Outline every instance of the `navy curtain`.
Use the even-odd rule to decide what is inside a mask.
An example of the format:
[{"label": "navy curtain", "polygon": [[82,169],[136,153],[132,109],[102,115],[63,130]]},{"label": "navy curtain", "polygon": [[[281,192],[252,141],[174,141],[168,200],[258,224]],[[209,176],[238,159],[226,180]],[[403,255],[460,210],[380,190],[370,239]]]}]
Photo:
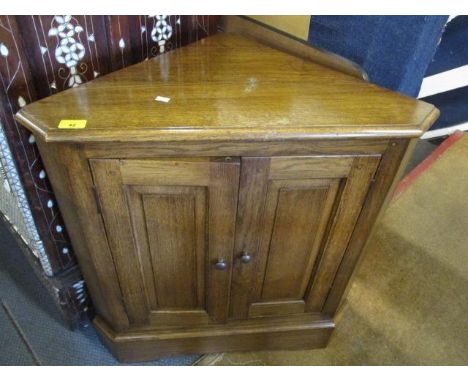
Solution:
[{"label": "navy curtain", "polygon": [[[431,76],[458,68],[462,66],[468,65],[468,16],[458,16],[453,19],[447,25],[444,31],[441,42],[434,57],[427,70],[426,76]],[[460,78],[460,85],[450,90],[423,98],[423,100],[432,103],[438,107],[441,112],[441,116],[431,128],[430,131],[462,124],[468,122],[468,87],[466,78]]]},{"label": "navy curtain", "polygon": [[368,74],[371,82],[411,96],[417,96],[427,69],[433,57],[448,17],[444,16],[312,16],[309,31],[308,42],[313,45],[341,55],[359,64]]}]

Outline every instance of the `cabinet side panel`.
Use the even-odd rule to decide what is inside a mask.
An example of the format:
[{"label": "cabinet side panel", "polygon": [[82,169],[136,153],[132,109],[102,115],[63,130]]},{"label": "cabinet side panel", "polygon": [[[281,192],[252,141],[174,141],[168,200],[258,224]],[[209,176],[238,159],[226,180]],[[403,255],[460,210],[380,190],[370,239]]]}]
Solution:
[{"label": "cabinet side panel", "polygon": [[79,264],[92,297],[97,313],[107,321],[116,330],[126,329],[129,324],[125,310],[122,304],[122,296],[112,258],[107,241],[102,219],[96,208],[96,204],[93,193],[93,182],[87,159],[79,148],[73,146],[48,144],[46,145],[38,139],[37,143],[48,171],[49,176],[73,244],[76,252]]},{"label": "cabinet side panel", "polygon": [[133,234],[130,213],[120,172],[120,165],[118,160],[92,160],[90,162],[102,209],[102,216],[106,227],[107,237],[116,269],[126,309],[131,324],[144,324],[148,322],[149,310],[136,249],[136,241]]},{"label": "cabinet side panel", "polygon": [[361,210],[375,171],[380,160],[380,156],[364,156],[355,158],[351,171],[344,187],[335,217],[333,225],[322,255],[317,271],[317,276],[314,280],[307,297],[307,311],[321,311],[339,265],[343,257],[356,222]]},{"label": "cabinet side panel", "polygon": [[411,141],[405,140],[396,140],[389,142],[388,147],[383,156],[375,175],[375,180],[372,185],[366,198],[366,201],[355,227],[354,232],[342,261],[338,270],[331,289],[324,306],[323,312],[330,315],[334,315],[339,305],[352,274],[360,258],[365,244],[370,236],[376,221],[391,197],[392,193],[398,182],[414,149],[417,139]]}]

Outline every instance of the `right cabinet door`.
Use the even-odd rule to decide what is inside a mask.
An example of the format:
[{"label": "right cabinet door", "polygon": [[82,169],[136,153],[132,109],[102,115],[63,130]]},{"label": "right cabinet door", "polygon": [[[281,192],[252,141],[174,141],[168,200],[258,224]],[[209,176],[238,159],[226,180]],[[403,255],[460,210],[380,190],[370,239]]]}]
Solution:
[{"label": "right cabinet door", "polygon": [[366,195],[380,159],[379,155],[364,156],[333,156],[293,157],[246,157],[242,159],[235,249],[230,304],[230,318],[235,319],[321,311],[365,200]]}]

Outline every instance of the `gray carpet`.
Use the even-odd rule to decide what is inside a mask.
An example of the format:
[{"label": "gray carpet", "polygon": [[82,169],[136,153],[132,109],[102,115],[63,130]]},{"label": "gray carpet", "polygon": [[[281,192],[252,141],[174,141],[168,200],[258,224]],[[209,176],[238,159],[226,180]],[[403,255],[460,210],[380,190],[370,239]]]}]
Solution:
[{"label": "gray carpet", "polygon": [[[0,351],[0,365],[120,365],[100,342],[95,331],[91,325],[71,332],[62,322],[61,316],[46,289],[39,281],[11,233],[2,220],[0,220]],[[191,365],[199,356],[188,356],[160,360],[155,362],[143,363],[136,365]]]}]

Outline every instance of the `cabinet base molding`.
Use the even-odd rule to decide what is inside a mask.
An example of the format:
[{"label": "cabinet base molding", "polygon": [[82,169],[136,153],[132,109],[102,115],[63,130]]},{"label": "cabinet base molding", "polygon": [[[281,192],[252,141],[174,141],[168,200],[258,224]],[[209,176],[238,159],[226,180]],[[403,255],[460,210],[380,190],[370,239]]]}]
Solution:
[{"label": "cabinet base molding", "polygon": [[163,330],[134,330],[123,333],[115,333],[101,318],[96,317],[93,322],[103,342],[117,359],[122,362],[139,362],[180,355],[237,351],[294,350],[321,348],[326,346],[335,326],[331,319],[322,319],[312,318],[308,315],[298,315],[298,317],[281,319],[260,318],[251,320],[233,321],[225,325],[188,328],[176,331],[167,329]]}]

